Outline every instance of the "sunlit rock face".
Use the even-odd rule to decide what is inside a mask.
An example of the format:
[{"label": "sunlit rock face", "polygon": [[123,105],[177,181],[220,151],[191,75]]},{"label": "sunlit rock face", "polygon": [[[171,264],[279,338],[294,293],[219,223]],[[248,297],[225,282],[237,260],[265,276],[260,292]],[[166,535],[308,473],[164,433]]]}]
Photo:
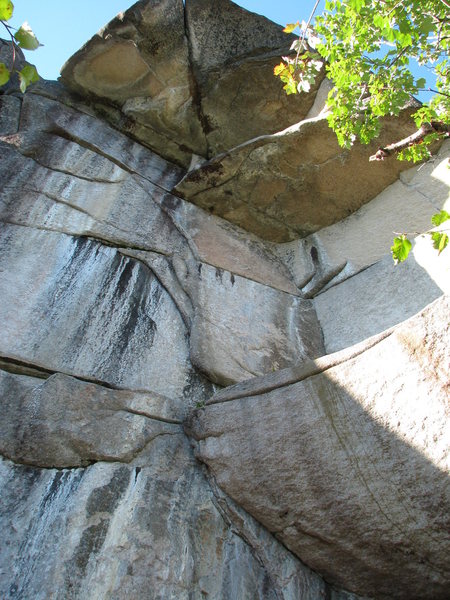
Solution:
[{"label": "sunlit rock face", "polygon": [[[448,410],[448,250],[437,257],[428,238],[418,238],[407,264],[394,267],[389,252],[393,231],[425,230],[434,211],[449,207],[449,145],[420,169],[391,162],[373,171],[361,149],[340,155],[320,113],[329,83],[325,80],[308,95],[287,98],[270,73],[291,42],[280,27],[229,2],[154,0],[137,2],[92,39],[63,68],[63,83],[42,82],[21,95],[14,81],[0,98],[0,365],[1,599],[182,599],[339,600],[447,597],[445,521],[448,510],[445,418]],[[402,135],[408,125],[405,118],[385,124],[385,135]]]},{"label": "sunlit rock face", "polygon": [[114,19],[65,64],[62,70],[62,80],[70,88],[86,96],[95,97],[98,109],[108,113],[108,117],[114,124],[165,157],[186,166],[190,163],[192,153],[208,158],[258,135],[274,132],[304,118],[313,104],[316,92],[323,75],[319,78],[310,95],[287,97],[272,73],[282,54],[287,54],[294,37],[283,33],[282,28],[263,17],[246,11],[228,0],[218,0],[213,3],[202,0],[172,0],[154,1],[142,0]]}]

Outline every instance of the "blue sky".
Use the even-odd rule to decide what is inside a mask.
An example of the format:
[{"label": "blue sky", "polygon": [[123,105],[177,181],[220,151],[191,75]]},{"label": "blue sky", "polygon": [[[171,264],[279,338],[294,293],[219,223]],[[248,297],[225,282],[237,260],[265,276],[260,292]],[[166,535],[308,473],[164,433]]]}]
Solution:
[{"label": "blue sky", "polygon": [[[10,23],[18,28],[26,19],[43,46],[36,51],[27,53],[27,59],[38,68],[39,75],[47,79],[57,79],[61,68],[67,59],[74,53],[103,26],[109,22],[116,14],[130,7],[135,0],[14,0],[14,14]],[[316,0],[236,0],[237,4],[251,11],[261,14],[282,25],[300,20],[307,21]],[[413,68],[416,77],[421,76],[426,77],[430,85],[434,85],[428,71],[423,68],[419,71]],[[420,93],[420,100],[428,100],[430,93]],[[317,10],[319,14],[324,7],[325,0],[321,0]],[[6,31],[0,33],[0,37],[5,37]]]},{"label": "blue sky", "polygon": [[[133,4],[134,0],[13,0],[14,12],[11,24],[17,27],[27,20],[43,46],[36,51],[27,53],[27,60],[36,65],[41,76],[47,79],[56,79],[64,62],[101,28],[119,12],[127,9]],[[240,0],[235,3],[249,10],[261,14],[282,25],[299,20],[307,19],[314,4],[314,0]],[[1,32],[0,37],[5,37],[5,32]]]}]

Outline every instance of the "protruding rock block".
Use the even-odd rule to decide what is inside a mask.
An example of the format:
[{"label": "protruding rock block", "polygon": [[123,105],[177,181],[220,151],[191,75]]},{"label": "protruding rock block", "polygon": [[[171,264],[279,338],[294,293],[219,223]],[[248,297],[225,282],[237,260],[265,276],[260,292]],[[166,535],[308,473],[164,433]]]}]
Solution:
[{"label": "protruding rock block", "polygon": [[16,463],[45,468],[72,468],[88,465],[98,461],[130,462],[149,444],[158,436],[179,434],[180,430],[176,423],[182,413],[173,400],[154,393],[140,393],[109,389],[60,374],[55,374],[44,380],[0,371],[0,400],[3,417],[0,427],[0,454]]},{"label": "protruding rock block", "polygon": [[448,493],[448,441],[450,434],[448,420],[449,380],[448,316],[450,309],[449,297],[443,297],[395,330],[338,354],[228,388],[208,401],[206,408],[197,411],[186,427],[197,441],[197,457],[207,464],[221,488],[272,532],[294,553],[329,580],[355,592],[377,598],[444,600],[448,595],[449,518],[450,500]]},{"label": "protruding rock block", "polygon": [[206,264],[190,265],[187,271],[177,270],[178,276],[192,299],[195,307],[190,342],[190,354],[192,362],[213,381],[221,385],[227,385],[280,369],[323,354],[324,350],[321,330],[312,303],[297,296],[280,291]]},{"label": "protruding rock block", "polygon": [[[246,142],[190,171],[174,189],[177,194],[214,214],[226,219],[263,238],[275,242],[285,242],[302,237],[341,220],[358,209],[395,181],[403,170],[410,167],[409,163],[398,161],[368,162],[375,149],[393,139],[400,139],[412,131],[408,110],[399,117],[386,119],[380,137],[366,147],[358,143],[348,150],[342,149],[324,116],[308,119],[272,135],[265,135]],[[347,177],[351,172],[351,183]]]},{"label": "protruding rock block", "polygon": [[193,83],[190,65],[188,44],[185,34],[184,6],[182,0],[142,0],[120,14],[95,36],[65,64],[62,70],[62,81],[70,88],[84,95],[88,95],[114,103],[122,112],[122,128],[148,144],[152,149],[159,150],[162,155],[182,163],[189,162],[192,153],[206,155],[206,141],[197,115],[198,111],[192,92]]},{"label": "protruding rock block", "polygon": [[295,36],[284,34],[281,27],[263,17],[244,10],[229,0],[218,0],[213,3],[202,0],[187,0],[184,7],[182,0],[141,0],[108,24],[65,64],[62,70],[62,80],[67,87],[81,94],[95,99],[98,107],[116,126],[167,158],[185,166],[190,164],[192,153],[208,158],[258,135],[275,132],[305,118],[314,101],[323,73],[309,95],[287,97],[279,81],[273,75],[273,68],[287,52]]}]

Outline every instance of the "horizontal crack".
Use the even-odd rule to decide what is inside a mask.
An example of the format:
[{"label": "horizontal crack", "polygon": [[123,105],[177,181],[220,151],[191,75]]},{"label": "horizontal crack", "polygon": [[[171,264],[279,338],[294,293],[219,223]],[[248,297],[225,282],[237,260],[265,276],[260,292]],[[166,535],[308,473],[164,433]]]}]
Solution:
[{"label": "horizontal crack", "polygon": [[391,335],[396,330],[395,326],[352,347],[341,351],[312,360],[307,361],[297,366],[278,371],[272,374],[268,374],[225,388],[206,402],[206,406],[261,395],[302,381],[325,372],[336,366],[352,359],[373,347]]},{"label": "horizontal crack", "polygon": [[162,417],[146,411],[138,410],[127,408],[122,408],[119,410],[127,413],[139,416],[166,423],[180,425],[184,422],[180,419],[174,419],[167,417]]},{"label": "horizontal crack", "polygon": [[45,470],[55,470],[59,471],[66,470],[72,470],[85,469],[98,463],[105,463],[112,464],[116,463],[121,464],[131,464],[145,449],[149,445],[159,437],[177,435],[185,435],[181,429],[180,431],[168,432],[161,432],[156,434],[141,447],[136,449],[136,451],[128,458],[121,459],[116,457],[102,457],[97,459],[83,460],[83,465],[69,465],[63,466],[45,465],[36,463],[32,463],[26,460],[14,459],[3,451],[0,454],[0,458],[9,461],[15,465],[30,468]]},{"label": "horizontal crack", "polygon": [[145,394],[151,394],[156,392],[150,389],[132,389],[125,387],[121,387],[94,377],[83,376],[79,374],[67,371],[57,370],[51,370],[40,365],[18,359],[0,355],[0,369],[15,374],[22,375],[34,374],[28,376],[33,376],[37,378],[46,379],[55,374],[61,374],[88,383],[92,383],[111,390]]},{"label": "horizontal crack", "polygon": [[156,187],[165,192],[170,192],[170,190],[141,173],[135,170],[127,164],[101,150],[101,148],[79,137],[69,133],[62,128],[56,125],[48,131],[57,135],[62,138],[75,143],[82,147],[91,151],[108,160],[120,168],[129,173],[135,175],[144,179],[152,184]]}]

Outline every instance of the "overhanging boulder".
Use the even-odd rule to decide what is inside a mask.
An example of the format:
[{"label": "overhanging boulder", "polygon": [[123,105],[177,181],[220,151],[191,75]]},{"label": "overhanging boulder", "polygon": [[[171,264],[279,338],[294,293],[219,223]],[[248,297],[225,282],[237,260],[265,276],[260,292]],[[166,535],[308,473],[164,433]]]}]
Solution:
[{"label": "overhanging boulder", "polygon": [[356,143],[348,151],[340,147],[335,134],[329,127],[325,115],[302,121],[280,132],[255,138],[220,155],[189,172],[174,190],[177,194],[214,214],[226,219],[265,239],[276,242],[285,242],[306,236],[322,228],[337,222],[354,212],[395,181],[403,170],[410,167],[409,163],[396,160],[382,162],[369,162],[369,158],[379,146],[403,137],[411,132],[410,110],[406,110],[398,117],[385,119],[380,137],[367,146]]},{"label": "overhanging boulder", "polygon": [[115,18],[68,60],[61,72],[63,82],[68,88],[94,100],[98,111],[121,130],[131,135],[163,156],[184,166],[189,166],[192,154],[208,158],[258,135],[275,132],[304,118],[313,104],[323,73],[308,95],[286,96],[279,81],[273,75],[273,67],[280,62],[280,56],[287,53],[295,36],[285,34],[280,26],[259,15],[244,10],[229,0],[218,0],[213,3],[203,0],[187,0],[184,7],[182,0],[141,0]]}]

